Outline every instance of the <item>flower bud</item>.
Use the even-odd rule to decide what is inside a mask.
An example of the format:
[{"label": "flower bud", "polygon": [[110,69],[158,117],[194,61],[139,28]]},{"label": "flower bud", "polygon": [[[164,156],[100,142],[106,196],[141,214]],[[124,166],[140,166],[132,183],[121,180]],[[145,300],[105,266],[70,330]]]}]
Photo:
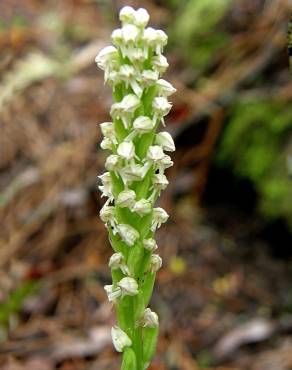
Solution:
[{"label": "flower bud", "polygon": [[151,27],[149,27],[144,30],[142,38],[144,42],[147,46],[155,48],[154,47],[156,46],[157,38],[157,34],[156,30]]},{"label": "flower bud", "polygon": [[124,183],[127,184],[132,182],[133,181],[142,181],[145,176],[149,168],[148,164],[146,162],[143,166],[139,164],[132,164],[121,169],[120,174]]},{"label": "flower bud", "polygon": [[143,243],[144,248],[149,251],[152,252],[158,248],[156,241],[152,238],[147,238],[149,239],[144,239],[142,243]]},{"label": "flower bud", "polygon": [[166,222],[168,220],[169,216],[166,211],[163,208],[159,207],[158,207],[153,209],[153,217],[152,221],[151,230],[154,231],[161,226],[161,224]]},{"label": "flower bud", "polygon": [[133,246],[139,237],[140,236],[137,230],[132,227],[132,226],[125,224],[121,224],[117,225],[117,230],[122,240],[129,246]]},{"label": "flower bud", "polygon": [[163,150],[173,152],[171,151],[175,151],[175,145],[172,136],[167,132],[159,132],[155,137],[155,144],[159,145],[161,146]]},{"label": "flower bud", "polygon": [[126,207],[130,209],[134,206],[136,197],[136,195],[135,191],[131,190],[128,189],[121,192],[119,194],[116,201],[116,205],[122,208]]},{"label": "flower bud", "polygon": [[134,120],[133,125],[134,130],[135,130],[140,134],[148,133],[150,131],[154,128],[155,124],[149,117],[143,116],[139,116]]},{"label": "flower bud", "polygon": [[101,208],[100,213],[100,217],[103,222],[106,223],[113,221],[115,218],[115,207],[111,206],[109,206],[106,204]]},{"label": "flower bud", "polygon": [[136,11],[130,6],[125,6],[120,10],[119,17],[120,21],[124,24],[133,24],[135,20]]},{"label": "flower bud", "polygon": [[149,327],[151,328],[156,327],[159,325],[158,315],[153,311],[152,312],[150,308],[146,308],[144,311],[143,318],[142,316],[141,323],[143,327]]},{"label": "flower bud", "polygon": [[160,190],[164,190],[168,185],[169,183],[165,175],[161,174],[157,173],[159,174],[154,174],[152,178],[152,183],[154,188],[160,191]]},{"label": "flower bud", "polygon": [[134,158],[135,154],[135,147],[132,141],[127,142],[125,141],[118,145],[117,152],[120,157],[126,160],[130,160]]},{"label": "flower bud", "polygon": [[111,333],[113,344],[117,352],[123,352],[126,347],[130,347],[132,345],[132,341],[131,340],[125,332],[117,326],[113,326],[111,330]]},{"label": "flower bud", "polygon": [[175,93],[176,91],[176,89],[167,81],[163,79],[159,79],[156,83],[156,85],[158,88],[158,95],[163,97],[167,97]]},{"label": "flower bud", "polygon": [[122,296],[126,295],[133,296],[138,294],[138,285],[135,279],[130,277],[126,277],[122,279],[116,284],[119,286],[122,292]]},{"label": "flower bud", "polygon": [[166,98],[162,97],[157,97],[153,99],[153,101],[152,106],[154,111],[156,112],[158,116],[164,116],[168,114],[172,106],[172,104],[168,102]]},{"label": "flower bud", "polygon": [[114,45],[119,46],[120,46],[123,40],[123,36],[122,29],[116,29],[112,32],[111,36],[112,42],[113,40]]},{"label": "flower bud", "polygon": [[109,267],[112,269],[121,269],[121,270],[125,275],[129,275],[130,273],[130,272],[125,262],[125,259],[122,253],[118,252],[119,253],[114,253],[110,258],[109,263]]},{"label": "flower bud", "polygon": [[105,285],[104,288],[108,297],[109,302],[111,302],[115,303],[118,298],[121,297],[122,293],[122,291],[120,287],[115,287],[112,285]]},{"label": "flower bud", "polygon": [[139,35],[140,34],[139,30],[136,26],[131,24],[126,24],[128,25],[124,25],[122,29],[122,35],[125,45],[131,44],[133,45],[138,41]]},{"label": "flower bud", "polygon": [[144,28],[148,23],[150,18],[149,14],[146,9],[143,8],[139,8],[135,13],[134,21],[137,26],[141,28]]},{"label": "flower bud", "polygon": [[152,203],[145,199],[140,199],[142,200],[137,201],[134,206],[133,209],[134,212],[138,213],[141,217],[145,215],[150,213],[152,209]]},{"label": "flower bud", "polygon": [[161,147],[157,145],[153,145],[155,146],[149,146],[146,157],[151,161],[153,161],[155,163],[159,161],[164,157],[164,153]]},{"label": "flower bud", "polygon": [[121,158],[117,155],[111,154],[113,155],[108,156],[105,163],[105,168],[109,171],[118,171],[121,167]]},{"label": "flower bud", "polygon": [[156,70],[161,74],[165,72],[169,65],[167,61],[166,57],[161,54],[154,56],[152,60],[153,65]]},{"label": "flower bud", "polygon": [[151,273],[155,273],[160,269],[162,265],[162,261],[161,257],[157,254],[152,254],[150,258],[150,262],[149,269]]}]

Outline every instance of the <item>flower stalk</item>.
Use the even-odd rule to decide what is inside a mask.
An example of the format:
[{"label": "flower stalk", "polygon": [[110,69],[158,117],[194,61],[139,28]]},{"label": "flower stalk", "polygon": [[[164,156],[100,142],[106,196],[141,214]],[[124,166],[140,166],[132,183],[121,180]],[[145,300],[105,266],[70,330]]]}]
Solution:
[{"label": "flower stalk", "polygon": [[164,172],[173,164],[171,157],[164,152],[171,152],[176,149],[171,135],[165,131],[157,133],[161,122],[164,126],[164,119],[173,105],[166,99],[177,90],[168,82],[161,78],[168,66],[166,58],[162,55],[163,49],[167,43],[167,35],[162,31],[147,27],[150,15],[142,8],[136,10],[128,6],[121,9],[119,16],[122,27],[113,31],[111,38],[113,45],[103,48],[96,57],[96,63],[104,72],[105,82],[112,87],[114,103],[109,111],[113,121],[101,123],[103,137],[101,148],[110,152],[104,165],[107,171],[99,177],[101,182],[99,189],[107,199],[100,212],[100,217],[107,227],[110,242],[114,251],[109,261],[112,277],[112,284],[104,287],[109,300],[114,305],[117,317],[117,325],[112,328],[112,337],[115,350],[123,353],[122,370],[146,370],[155,352],[159,326],[158,315],[148,307],[154,284],[156,272],[162,267],[162,260],[157,252],[158,248],[155,238],[155,232],[168,218],[166,211],[160,207],[154,207],[161,192],[169,184]]}]

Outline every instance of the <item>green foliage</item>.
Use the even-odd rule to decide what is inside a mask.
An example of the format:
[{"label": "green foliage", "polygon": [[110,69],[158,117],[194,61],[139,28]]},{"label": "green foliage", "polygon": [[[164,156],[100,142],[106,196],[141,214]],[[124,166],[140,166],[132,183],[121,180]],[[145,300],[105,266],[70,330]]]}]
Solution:
[{"label": "green foliage", "polygon": [[224,132],[219,148],[217,159],[221,165],[228,165],[233,167],[235,173],[239,176],[250,179],[255,186],[259,194],[260,199],[259,206],[260,211],[267,217],[284,217],[289,222],[292,228],[292,187],[287,164],[289,149],[290,132],[292,127],[292,105],[278,100],[268,100],[256,101],[244,100],[235,104],[231,111],[230,119]]},{"label": "green foliage", "polygon": [[176,7],[176,13],[178,13],[176,20],[172,26],[170,32],[170,37],[174,46],[177,46],[191,64],[198,68],[206,67],[212,60],[214,53],[224,46],[228,38],[226,33],[222,29],[218,28],[218,24],[228,9],[230,4],[230,0],[215,0],[211,1],[207,0],[188,0],[183,6],[181,2],[172,2]]},{"label": "green foliage", "polygon": [[26,297],[35,292],[38,287],[38,283],[34,281],[28,281],[19,285],[8,297],[5,301],[0,304],[0,328],[4,329],[4,328],[8,327],[10,318],[13,314],[14,315],[18,314]]}]

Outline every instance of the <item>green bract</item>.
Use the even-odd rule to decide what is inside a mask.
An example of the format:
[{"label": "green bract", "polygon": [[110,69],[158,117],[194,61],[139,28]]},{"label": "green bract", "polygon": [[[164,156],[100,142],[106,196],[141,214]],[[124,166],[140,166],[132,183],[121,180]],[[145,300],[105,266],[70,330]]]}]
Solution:
[{"label": "green bract", "polygon": [[114,102],[110,110],[112,121],[101,123],[103,138],[100,148],[110,151],[105,163],[106,172],[100,176],[101,184],[99,188],[104,196],[108,198],[100,212],[100,217],[107,227],[111,244],[115,252],[108,263],[112,273],[112,285],[106,285],[105,290],[109,300],[115,306],[118,324],[112,328],[113,344],[118,352],[123,352],[122,370],[146,370],[155,352],[158,332],[158,315],[147,307],[151,296],[156,273],[162,265],[162,258],[154,252],[158,249],[154,236],[155,230],[168,220],[168,215],[162,208],[154,206],[160,193],[169,183],[163,171],[173,165],[171,158],[164,151],[175,151],[174,141],[167,131],[156,133],[160,123],[164,124],[164,116],[168,114],[172,105],[166,98],[176,91],[170,83],[161,78],[161,74],[168,68],[167,59],[161,54],[168,38],[164,32],[147,26],[149,15],[145,9],[136,10],[127,6],[120,11],[121,29],[113,30],[112,37],[113,46],[104,47],[96,57],[96,64],[104,71],[106,81],[113,89]]}]

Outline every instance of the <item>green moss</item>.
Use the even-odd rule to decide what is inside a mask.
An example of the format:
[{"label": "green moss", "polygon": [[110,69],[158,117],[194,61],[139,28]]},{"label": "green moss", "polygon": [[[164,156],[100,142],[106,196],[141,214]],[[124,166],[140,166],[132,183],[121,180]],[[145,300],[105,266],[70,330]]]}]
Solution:
[{"label": "green moss", "polygon": [[265,216],[274,218],[277,217],[284,217],[292,227],[292,185],[287,164],[289,140],[292,140],[289,136],[292,126],[292,106],[285,102],[282,102],[275,99],[258,101],[244,100],[236,103],[231,110],[230,117],[220,142],[219,149],[216,160],[219,165],[232,167],[235,173],[239,176],[250,179],[259,193],[259,210]]}]

